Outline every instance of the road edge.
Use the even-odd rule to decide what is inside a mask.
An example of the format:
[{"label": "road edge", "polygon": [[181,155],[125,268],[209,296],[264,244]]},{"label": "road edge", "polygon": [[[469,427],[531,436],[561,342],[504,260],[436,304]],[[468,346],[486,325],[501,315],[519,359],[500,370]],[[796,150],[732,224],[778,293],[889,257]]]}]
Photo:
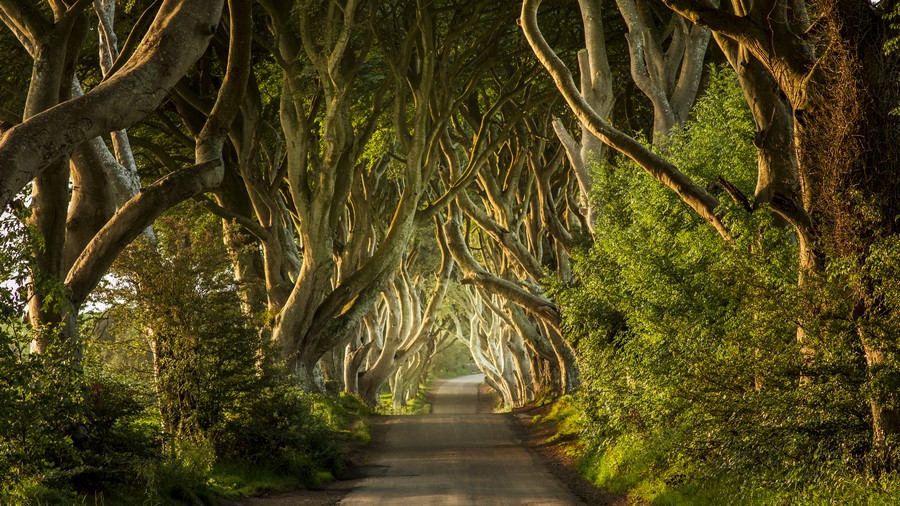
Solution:
[{"label": "road edge", "polygon": [[601,506],[621,506],[634,504],[627,495],[614,493],[600,489],[583,477],[577,470],[577,459],[566,454],[563,447],[563,442],[551,438],[556,434],[556,426],[551,423],[533,423],[534,417],[539,415],[542,417],[549,411],[550,405],[543,406],[526,406],[504,414],[509,426],[522,445],[532,453],[548,470],[568,487],[570,491],[587,504]]}]

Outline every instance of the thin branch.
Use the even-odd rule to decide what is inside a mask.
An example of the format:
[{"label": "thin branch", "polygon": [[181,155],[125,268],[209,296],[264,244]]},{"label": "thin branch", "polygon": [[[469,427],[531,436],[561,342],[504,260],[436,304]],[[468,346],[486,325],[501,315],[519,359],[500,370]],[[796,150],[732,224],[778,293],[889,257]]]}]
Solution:
[{"label": "thin branch", "polygon": [[721,175],[717,176],[716,180],[731,198],[736,203],[742,206],[747,212],[752,212],[753,208],[747,196],[733,184],[728,181]]}]

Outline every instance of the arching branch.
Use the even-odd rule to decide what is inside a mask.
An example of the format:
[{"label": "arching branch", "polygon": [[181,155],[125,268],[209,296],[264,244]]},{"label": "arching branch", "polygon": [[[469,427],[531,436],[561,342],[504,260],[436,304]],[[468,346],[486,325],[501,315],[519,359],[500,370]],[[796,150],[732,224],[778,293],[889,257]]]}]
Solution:
[{"label": "arching branch", "polygon": [[541,33],[537,21],[537,13],[540,0],[525,0],[522,7],[521,24],[526,37],[538,58],[550,74],[564,98],[577,117],[591,132],[605,143],[629,157],[656,179],[678,194],[680,198],[702,217],[713,225],[723,238],[730,241],[730,235],[716,210],[720,202],[673,165],[631,137],[611,126],[592,109],[579,92],[568,69],[550,47]]},{"label": "arching branch", "polygon": [[217,25],[223,4],[223,0],[200,0],[189,2],[165,1],[148,33],[129,61],[111,78],[84,95],[36,115],[7,131],[0,140],[0,208],[4,208],[19,191],[53,162],[71,153],[77,145],[92,137],[127,127],[142,119],[155,110],[171,88],[204,51]]}]

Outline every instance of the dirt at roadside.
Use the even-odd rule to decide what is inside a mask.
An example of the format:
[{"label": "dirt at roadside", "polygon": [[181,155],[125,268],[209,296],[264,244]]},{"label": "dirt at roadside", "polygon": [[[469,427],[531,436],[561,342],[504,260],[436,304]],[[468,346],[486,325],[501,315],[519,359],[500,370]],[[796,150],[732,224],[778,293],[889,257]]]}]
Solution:
[{"label": "dirt at roadside", "polygon": [[531,421],[539,414],[542,418],[550,409],[550,405],[521,408],[507,414],[510,426],[518,439],[527,447],[539,456],[546,463],[546,467],[559,479],[567,485],[571,491],[581,498],[587,504],[600,506],[625,505],[634,504],[624,495],[600,490],[580,475],[576,469],[576,459],[566,454],[563,450],[561,441],[548,442],[556,432],[552,424],[536,424]]},{"label": "dirt at roadside", "polygon": [[304,490],[294,491],[247,499],[237,503],[230,503],[235,506],[326,506],[337,505],[350,490],[340,491],[322,490],[318,491]]},{"label": "dirt at roadside", "polygon": [[496,392],[486,384],[482,384],[479,388],[478,395],[478,404],[475,412],[481,414],[486,413],[493,413],[500,403],[500,399]]}]

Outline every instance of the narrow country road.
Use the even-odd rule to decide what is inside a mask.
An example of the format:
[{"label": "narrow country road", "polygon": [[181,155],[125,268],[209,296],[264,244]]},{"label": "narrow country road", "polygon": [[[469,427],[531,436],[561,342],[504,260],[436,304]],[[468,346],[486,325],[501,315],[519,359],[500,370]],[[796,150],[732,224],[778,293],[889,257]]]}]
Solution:
[{"label": "narrow country road", "polygon": [[434,392],[433,415],[392,417],[382,445],[368,475],[338,504],[350,505],[560,505],[583,504],[566,486],[535,461],[532,453],[518,443],[504,415],[477,414],[478,388],[484,378],[480,374],[444,381]]}]

